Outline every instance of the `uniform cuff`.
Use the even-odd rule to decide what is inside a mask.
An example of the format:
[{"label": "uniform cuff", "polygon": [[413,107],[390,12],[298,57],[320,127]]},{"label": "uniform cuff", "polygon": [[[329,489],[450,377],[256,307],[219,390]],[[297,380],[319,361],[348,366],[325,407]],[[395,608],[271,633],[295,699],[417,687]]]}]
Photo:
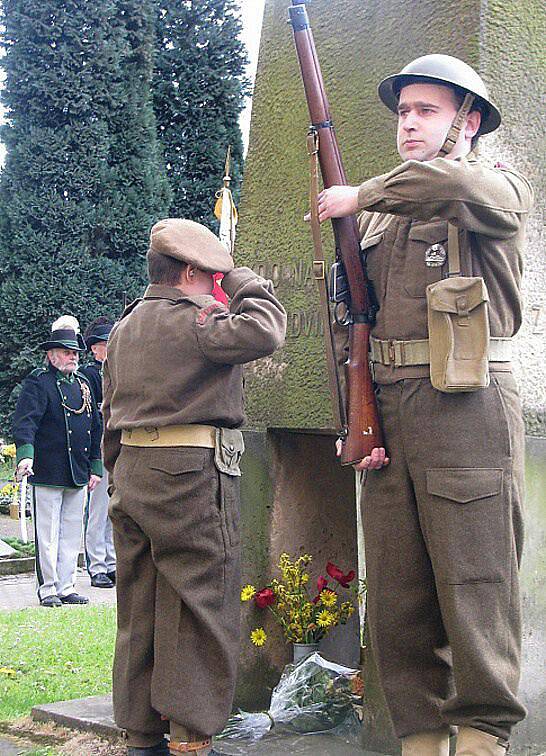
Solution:
[{"label": "uniform cuff", "polygon": [[261,280],[261,278],[253,271],[249,268],[245,267],[240,267],[234,269],[225,275],[222,281],[222,287],[231,300],[233,297],[237,290],[250,281]]},{"label": "uniform cuff", "polygon": [[360,185],[358,192],[358,209],[362,210],[370,208],[378,202],[384,199],[385,191],[385,180],[384,176],[377,176],[366,181]]},{"label": "uniform cuff", "polygon": [[18,464],[21,460],[26,458],[34,460],[34,446],[31,444],[25,444],[17,447],[16,454],[16,464]]},{"label": "uniform cuff", "polygon": [[104,473],[103,466],[101,459],[93,459],[90,466],[91,470],[91,474],[96,475],[102,477]]}]

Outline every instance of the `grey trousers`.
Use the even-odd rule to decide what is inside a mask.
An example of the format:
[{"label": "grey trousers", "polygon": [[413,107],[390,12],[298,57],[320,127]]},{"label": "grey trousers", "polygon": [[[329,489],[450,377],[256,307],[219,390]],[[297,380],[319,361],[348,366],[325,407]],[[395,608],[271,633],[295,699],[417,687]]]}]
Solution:
[{"label": "grey trousers", "polygon": [[508,740],[512,726],[526,715],[517,695],[520,666],[520,614],[518,574],[523,538],[522,511],[524,430],[516,386],[511,373],[495,373],[488,388],[476,392],[447,394],[434,390],[427,379],[410,379],[378,387],[378,401],[391,465],[382,470],[369,472],[363,490],[363,513],[368,585],[368,616],[372,648],[397,736],[401,737],[450,725],[466,725]]},{"label": "grey trousers", "polygon": [[53,487],[34,485],[32,489],[32,509],[35,535],[37,590],[39,599],[54,595],[64,596],[74,592],[75,576],[82,534],[84,504],[87,493],[87,487],[73,488]]},{"label": "grey trousers", "polygon": [[84,537],[87,568],[90,576],[115,571],[116,567],[116,561],[111,520],[108,515],[109,497],[107,492],[108,482],[108,476],[104,474],[94,491],[90,492],[86,500],[85,517],[84,515],[85,533]]}]

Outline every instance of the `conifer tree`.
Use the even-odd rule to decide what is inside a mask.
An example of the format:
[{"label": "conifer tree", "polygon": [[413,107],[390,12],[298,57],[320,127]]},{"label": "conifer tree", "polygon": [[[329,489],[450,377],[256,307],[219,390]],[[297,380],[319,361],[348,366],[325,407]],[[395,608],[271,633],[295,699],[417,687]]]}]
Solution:
[{"label": "conifer tree", "polygon": [[99,314],[118,316],[125,298],[140,292],[144,279],[143,261],[149,228],[168,208],[169,190],[159,157],[149,86],[151,67],[152,16],[147,3],[118,0],[3,0],[3,16],[6,82],[2,95],[7,120],[1,135],[8,152],[0,182],[0,429],[7,432],[7,414],[13,402],[13,389],[30,369],[41,363],[42,355],[36,347],[47,335],[51,321],[64,312],[76,315],[83,326]]},{"label": "conifer tree", "polygon": [[216,228],[213,214],[214,196],[222,177],[227,147],[231,145],[233,161],[232,173],[236,195],[242,170],[242,141],[238,120],[248,86],[244,74],[246,54],[239,36],[241,28],[237,2],[229,0],[155,0],[157,17],[155,63],[153,82],[154,108],[170,184],[173,193],[170,215],[187,217]]}]

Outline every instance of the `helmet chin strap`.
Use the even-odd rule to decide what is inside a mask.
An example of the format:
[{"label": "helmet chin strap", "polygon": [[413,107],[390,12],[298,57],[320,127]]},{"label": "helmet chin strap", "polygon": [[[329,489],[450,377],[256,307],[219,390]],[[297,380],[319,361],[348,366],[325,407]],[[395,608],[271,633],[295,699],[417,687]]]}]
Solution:
[{"label": "helmet chin strap", "polygon": [[468,92],[465,96],[464,100],[455,117],[448,132],[445,140],[441,148],[438,153],[438,157],[444,157],[450,153],[458,139],[463,124],[471,109],[475,99],[474,95]]}]

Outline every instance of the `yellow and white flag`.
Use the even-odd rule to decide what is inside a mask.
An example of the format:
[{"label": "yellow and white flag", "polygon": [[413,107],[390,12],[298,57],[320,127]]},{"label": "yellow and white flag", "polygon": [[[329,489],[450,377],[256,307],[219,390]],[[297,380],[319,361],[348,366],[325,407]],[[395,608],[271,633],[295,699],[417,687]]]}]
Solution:
[{"label": "yellow and white flag", "polygon": [[219,238],[231,255],[233,255],[237,222],[238,218],[237,210],[234,203],[230,185],[231,178],[230,173],[230,168],[231,148],[228,147],[222,188],[216,194],[216,201],[214,211],[216,218],[220,221]]}]

